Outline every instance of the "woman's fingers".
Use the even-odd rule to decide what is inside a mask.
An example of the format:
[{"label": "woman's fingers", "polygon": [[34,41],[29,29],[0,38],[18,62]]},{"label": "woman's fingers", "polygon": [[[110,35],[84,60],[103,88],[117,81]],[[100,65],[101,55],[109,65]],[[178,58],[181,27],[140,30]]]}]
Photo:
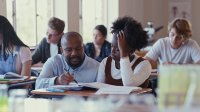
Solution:
[{"label": "woman's fingers", "polygon": [[125,35],[123,30],[121,30],[121,34],[122,36],[120,37],[125,38]]}]

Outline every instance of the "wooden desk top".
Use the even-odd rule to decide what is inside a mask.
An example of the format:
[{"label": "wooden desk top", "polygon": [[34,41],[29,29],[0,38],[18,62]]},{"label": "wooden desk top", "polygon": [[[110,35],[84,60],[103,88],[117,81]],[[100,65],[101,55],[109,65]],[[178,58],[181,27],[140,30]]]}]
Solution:
[{"label": "wooden desk top", "polygon": [[30,78],[23,80],[4,80],[0,81],[0,84],[13,84],[25,82],[34,81],[38,78],[36,77],[31,76]]},{"label": "wooden desk top", "polygon": [[[33,90],[32,89],[31,94],[38,95],[43,95],[58,96],[72,95],[77,96],[87,96],[85,97],[95,95],[96,90],[87,90],[73,91],[58,92],[50,92],[45,89],[36,89],[38,90]],[[135,91],[130,94],[142,94],[149,93],[153,90],[149,88],[143,88],[143,89],[136,91]]]}]

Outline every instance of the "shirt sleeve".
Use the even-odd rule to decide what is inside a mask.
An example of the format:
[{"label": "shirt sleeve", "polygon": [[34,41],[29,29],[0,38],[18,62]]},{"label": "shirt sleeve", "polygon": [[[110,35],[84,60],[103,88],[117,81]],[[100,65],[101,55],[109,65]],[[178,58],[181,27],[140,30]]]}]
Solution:
[{"label": "shirt sleeve", "polygon": [[36,89],[44,88],[48,88],[49,86],[53,86],[56,78],[55,74],[54,76],[54,71],[52,71],[56,68],[53,66],[53,61],[52,59],[48,59],[43,66],[42,70],[39,76],[36,81]]},{"label": "shirt sleeve", "polygon": [[31,53],[30,49],[27,47],[21,47],[19,53],[20,59],[22,64],[26,62],[27,61],[32,60]]},{"label": "shirt sleeve", "polygon": [[157,61],[161,54],[161,43],[162,45],[161,39],[159,40],[155,43],[151,49],[146,55],[145,57],[148,57],[155,61]]},{"label": "shirt sleeve", "polygon": [[104,58],[100,64],[99,66],[97,78],[97,82],[105,82],[105,67],[107,59],[108,58]]},{"label": "shirt sleeve", "polygon": [[150,63],[146,60],[145,60],[141,62],[135,67],[134,71],[133,71],[131,66],[132,66],[130,62],[128,57],[126,57],[121,59],[120,60],[120,65],[121,75],[124,87],[125,86],[138,86],[145,82],[146,78],[147,80],[150,75],[151,73],[151,67]]},{"label": "shirt sleeve", "polygon": [[200,61],[200,48],[196,41],[194,41],[194,43],[191,49],[191,54],[192,60],[195,62],[193,63],[198,63],[196,62]]}]

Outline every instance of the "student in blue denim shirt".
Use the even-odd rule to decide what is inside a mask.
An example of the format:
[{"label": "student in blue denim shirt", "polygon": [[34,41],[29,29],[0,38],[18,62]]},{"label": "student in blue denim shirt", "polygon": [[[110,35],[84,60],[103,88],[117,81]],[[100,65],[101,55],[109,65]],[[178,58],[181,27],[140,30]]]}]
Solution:
[{"label": "student in blue denim shirt", "polygon": [[111,44],[107,41],[106,40],[107,34],[107,30],[105,26],[103,25],[97,25],[94,29],[93,36],[93,40],[94,38],[93,42],[89,43],[88,42],[85,46],[85,52],[87,55],[88,56],[100,62],[104,59],[104,58],[109,56],[111,52]]},{"label": "student in blue denim shirt", "polygon": [[13,27],[8,20],[8,19],[3,16],[0,15],[0,75],[10,72],[16,73],[20,75],[26,76],[30,76],[31,72],[31,64],[32,60],[31,57],[31,53],[29,47],[22,42],[16,33]]}]

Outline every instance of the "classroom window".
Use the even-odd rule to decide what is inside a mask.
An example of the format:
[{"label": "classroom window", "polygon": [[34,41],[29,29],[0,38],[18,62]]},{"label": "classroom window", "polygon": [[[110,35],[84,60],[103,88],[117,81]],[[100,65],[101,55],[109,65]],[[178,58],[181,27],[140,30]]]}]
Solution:
[{"label": "classroom window", "polygon": [[36,46],[45,35],[47,28],[47,23],[49,19],[49,18],[53,16],[53,0],[7,0],[7,17],[9,20],[13,25],[20,39],[26,44],[31,47],[32,46]]},{"label": "classroom window", "polygon": [[[92,40],[93,30],[96,25],[102,24],[106,26],[108,30],[108,38],[109,36],[110,38],[110,33],[109,35],[111,25],[114,20],[118,17],[119,8],[118,7],[118,0],[80,0],[80,32],[82,35],[85,43],[93,41]],[[107,39],[110,40],[109,38]]]}]

